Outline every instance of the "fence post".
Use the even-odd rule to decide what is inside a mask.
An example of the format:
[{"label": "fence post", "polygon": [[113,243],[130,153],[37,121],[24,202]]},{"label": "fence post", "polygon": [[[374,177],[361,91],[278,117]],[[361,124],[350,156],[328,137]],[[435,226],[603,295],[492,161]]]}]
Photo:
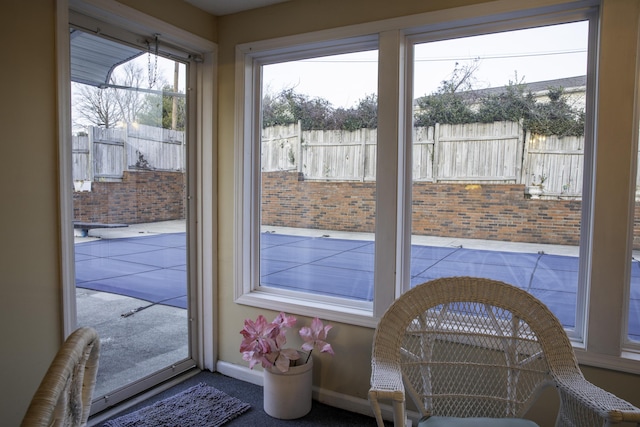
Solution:
[{"label": "fence post", "polygon": [[[362,127],[359,131],[361,140],[362,152],[362,171],[361,182],[364,182],[366,177],[367,154],[366,138],[364,137],[365,131]],[[368,135],[368,131],[367,129],[367,133]]]},{"label": "fence post", "polygon": [[516,157],[516,184],[521,184],[526,182],[523,178],[523,167],[525,144],[525,139],[523,123],[523,119],[518,120],[518,139]]},{"label": "fence post", "polygon": [[129,170],[128,158],[129,142],[128,144],[129,131],[128,133],[129,127],[129,123],[127,122],[124,126],[124,134],[122,161],[123,162],[122,169],[122,178],[124,178],[124,173]]},{"label": "fence post", "polygon": [[95,171],[96,169],[94,151],[94,138],[95,140],[94,133],[96,128],[94,126],[90,126],[88,134],[88,153],[87,166],[89,169],[87,175],[92,182],[96,182]]},{"label": "fence post", "polygon": [[299,173],[303,173],[303,160],[302,155],[303,157],[302,140],[302,131],[301,120],[298,120],[297,125],[297,137],[296,139],[298,147],[298,154],[297,159],[298,165],[297,169]]},{"label": "fence post", "polygon": [[438,182],[439,172],[438,168],[440,152],[439,137],[440,124],[436,122],[433,128],[433,137],[434,143],[433,150],[432,165],[433,183]]},{"label": "fence post", "polygon": [[530,172],[531,166],[531,158],[529,152],[531,140],[531,132],[527,131],[524,138],[523,159],[522,164],[523,164],[520,176],[521,176],[521,183],[525,185],[526,188],[529,184],[531,182],[527,179]]}]

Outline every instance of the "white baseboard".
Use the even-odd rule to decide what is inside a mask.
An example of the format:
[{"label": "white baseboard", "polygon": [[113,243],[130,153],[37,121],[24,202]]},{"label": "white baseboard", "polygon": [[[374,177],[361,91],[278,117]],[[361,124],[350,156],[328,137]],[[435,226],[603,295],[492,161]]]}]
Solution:
[{"label": "white baseboard", "polygon": [[[347,395],[313,386],[313,399],[330,406],[373,417],[374,416],[368,400]],[[256,385],[263,386],[262,372],[252,370],[247,367],[229,363],[222,361],[218,361],[216,365],[216,371],[224,375],[243,381],[251,383]],[[383,418],[388,421],[393,421],[393,413],[391,405],[381,404]],[[410,413],[408,417],[418,419],[417,414]]]},{"label": "white baseboard", "polygon": [[263,376],[261,372],[252,370],[246,367],[222,361],[218,361],[216,364],[216,371],[224,375],[240,380],[251,383],[256,385],[263,386]]}]

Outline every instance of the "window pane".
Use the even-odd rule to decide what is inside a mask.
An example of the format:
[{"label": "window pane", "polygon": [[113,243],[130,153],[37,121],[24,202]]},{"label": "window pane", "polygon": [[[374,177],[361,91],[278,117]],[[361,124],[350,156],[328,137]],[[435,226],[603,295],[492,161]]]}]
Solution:
[{"label": "window pane", "polygon": [[418,44],[414,44],[414,95],[411,286],[439,277],[461,275],[497,279],[525,289],[546,303],[568,329],[576,327],[580,227],[584,145],[584,120],[588,35],[588,22],[578,22],[559,25]]},{"label": "window pane", "polygon": [[[153,374],[170,369],[175,373],[177,364],[190,357],[187,272],[186,199],[186,65],[114,42],[74,30],[71,37],[72,68],[81,77],[72,81],[73,159],[76,300],[78,326],[92,326],[101,336],[100,368],[94,393],[96,397],[110,395],[142,380],[149,381]],[[104,51],[105,55],[92,55],[97,51]],[[90,81],[96,76],[106,80]]]},{"label": "window pane", "polygon": [[262,289],[297,291],[318,295],[368,302],[373,300],[373,259],[374,255],[377,101],[377,51],[363,51],[267,65],[262,66],[262,95],[260,281]]}]

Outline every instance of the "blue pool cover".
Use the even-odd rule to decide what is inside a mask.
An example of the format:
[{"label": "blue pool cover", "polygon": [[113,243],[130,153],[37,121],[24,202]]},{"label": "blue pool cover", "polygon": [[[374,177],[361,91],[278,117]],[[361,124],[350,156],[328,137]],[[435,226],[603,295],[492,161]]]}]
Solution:
[{"label": "blue pool cover", "polygon": [[[186,308],[186,233],[170,233],[150,236],[114,239],[105,239],[76,244],[76,283],[78,287],[124,295],[159,304]],[[471,249],[460,247],[442,247],[413,245],[411,249],[411,286],[436,278],[451,276],[470,276],[491,278],[515,285],[535,295],[553,311],[565,327],[575,327],[576,296],[578,276],[578,258],[570,256]],[[263,233],[261,237],[261,284],[268,286],[367,301],[373,300],[374,242],[369,241]],[[634,261],[631,288],[631,313],[640,313],[640,263]],[[640,340],[640,316],[630,316],[630,338]]]}]

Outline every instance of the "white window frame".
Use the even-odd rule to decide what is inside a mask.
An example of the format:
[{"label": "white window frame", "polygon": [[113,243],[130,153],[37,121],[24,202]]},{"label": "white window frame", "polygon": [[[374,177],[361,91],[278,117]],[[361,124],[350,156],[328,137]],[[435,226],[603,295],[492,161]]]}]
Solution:
[{"label": "white window frame", "polygon": [[237,241],[235,261],[235,300],[239,303],[291,312],[306,313],[312,311],[323,318],[352,323],[356,319],[365,319],[365,324],[371,326],[371,303],[320,295],[316,295],[259,286],[260,210],[260,160],[259,149],[261,130],[261,66],[273,63],[330,55],[377,49],[377,35],[366,34],[327,41],[321,40],[300,44],[292,39],[284,43],[280,41],[255,43],[240,45],[236,49],[238,60],[236,71],[236,97],[239,113],[237,117],[248,118],[236,122],[236,165],[241,165],[236,171],[236,181],[241,191],[236,191],[236,220],[235,229]]},{"label": "white window frame", "polygon": [[[625,290],[624,298],[623,317],[623,325],[625,325],[623,336],[623,346],[624,354],[628,357],[640,360],[640,342],[631,341],[628,334],[630,314],[631,284],[631,280],[633,265],[631,261],[628,284]],[[636,104],[634,121],[635,125],[632,132],[633,143],[633,151],[637,153],[640,145],[640,109],[637,104],[640,102],[640,84],[637,84],[635,94],[635,104]],[[634,222],[630,225],[629,237],[629,246],[628,250],[633,258],[633,246],[635,227],[635,207],[637,193],[640,189],[640,186],[633,186],[630,198],[632,202],[630,205],[630,217],[634,218]],[[640,34],[638,35],[639,49],[637,60],[638,64],[636,67],[638,71],[638,77],[640,80]],[[638,171],[638,166],[637,161],[632,164],[631,177],[637,177]],[[636,155],[635,159],[639,158]]]},{"label": "white window frame", "polygon": [[[377,320],[408,283],[411,228],[410,223],[411,207],[411,153],[405,146],[406,135],[411,135],[411,42],[417,39],[457,37],[590,19],[588,89],[588,111],[586,139],[597,140],[598,103],[595,66],[598,50],[599,1],[584,0],[550,5],[535,1],[524,4],[506,1],[457,8],[394,19],[239,45],[236,49],[236,176],[236,222],[234,226],[236,244],[234,256],[235,301],[241,304],[314,316],[355,325],[375,327]],[[330,49],[360,37],[377,37],[379,50],[378,119],[378,141],[376,243],[374,277],[374,301],[370,309],[338,304],[310,294],[256,291],[259,266],[259,228],[254,207],[259,205],[259,169],[255,169],[259,135],[260,77],[257,65],[310,49]],[[592,293],[593,251],[593,222],[596,144],[585,144],[585,178],[584,182],[580,254],[580,263],[576,329],[568,331],[581,363],[636,373],[640,372],[640,357],[622,352],[623,336],[610,338],[618,343],[617,349],[602,352],[603,335],[592,333],[594,304]],[[620,318],[612,325],[621,325],[625,320]],[[598,312],[605,312],[608,308],[598,308]]]},{"label": "white window frame", "polygon": [[[510,31],[538,27],[542,25],[555,25],[574,21],[589,21],[589,45],[587,75],[592,77],[595,73],[595,54],[596,36],[598,31],[597,12],[593,10],[579,10],[554,14],[551,18],[547,16],[541,17],[533,17],[528,19],[478,25],[469,28],[430,32],[415,31],[407,36],[407,45],[410,47],[416,44],[442,40],[450,32],[455,32],[456,37],[464,37],[495,33],[499,31]],[[580,348],[584,347],[586,332],[586,307],[588,284],[588,277],[591,266],[590,261],[590,246],[584,243],[591,241],[591,227],[582,227],[580,234],[578,288],[576,296],[576,313],[575,328],[565,330],[575,345]],[[594,96],[592,85],[587,85],[586,104],[591,107],[586,111],[587,116],[585,128],[584,171],[593,171],[594,143]],[[584,207],[591,206],[593,197],[591,181],[587,178],[583,184],[581,224],[590,224],[590,210]],[[412,49],[408,48],[408,54],[409,62],[413,62],[411,55]],[[405,281],[405,292],[409,287],[409,281]],[[411,119],[406,126],[412,126]],[[409,229],[408,240],[412,237]],[[413,94],[407,94],[409,100]],[[407,80],[412,81],[412,74]],[[592,174],[585,172],[585,177]]]}]

